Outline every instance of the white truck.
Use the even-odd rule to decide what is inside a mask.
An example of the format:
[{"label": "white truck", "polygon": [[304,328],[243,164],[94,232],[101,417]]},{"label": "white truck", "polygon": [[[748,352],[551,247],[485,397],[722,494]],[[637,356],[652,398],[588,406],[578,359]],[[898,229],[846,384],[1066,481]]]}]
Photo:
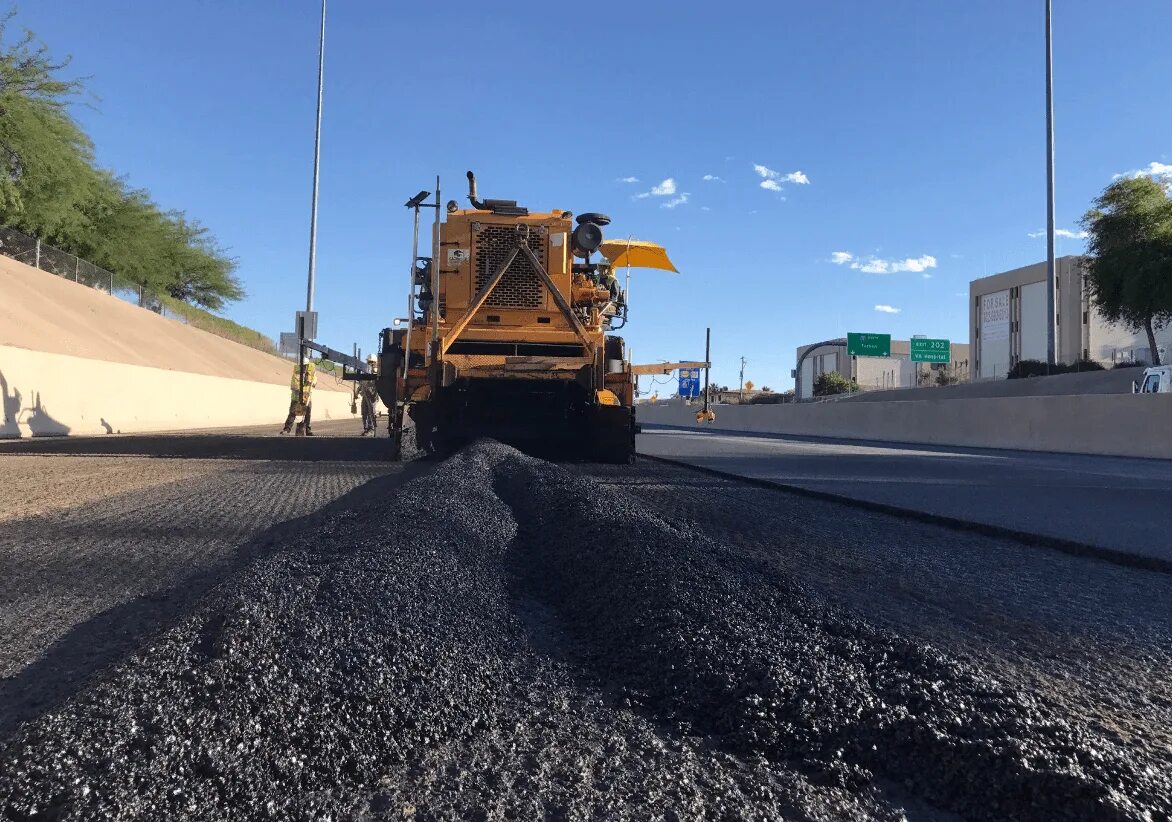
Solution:
[{"label": "white truck", "polygon": [[1165,365],[1146,368],[1143,373],[1142,378],[1132,383],[1132,393],[1172,393],[1172,366]]}]

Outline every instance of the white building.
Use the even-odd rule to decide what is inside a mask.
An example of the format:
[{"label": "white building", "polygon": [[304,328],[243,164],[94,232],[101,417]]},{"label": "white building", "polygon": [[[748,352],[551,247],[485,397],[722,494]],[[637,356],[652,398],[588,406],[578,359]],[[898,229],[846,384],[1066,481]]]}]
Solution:
[{"label": "white building", "polygon": [[[1047,328],[1046,262],[1042,262],[976,280],[970,282],[970,348],[973,353],[973,378],[1003,378],[1019,360],[1047,360]],[[1105,322],[1091,304],[1084,291],[1085,274],[1080,256],[1065,256],[1056,260],[1057,361],[1067,363],[1090,358],[1108,367],[1119,361],[1153,361],[1145,333],[1136,334]],[[1157,333],[1157,344],[1161,351],[1172,350],[1172,327]]]},{"label": "white building", "polygon": [[967,380],[969,364],[969,345],[962,343],[951,343],[950,362],[938,364],[917,363],[910,360],[910,340],[891,340],[890,357],[853,357],[847,354],[847,340],[839,339],[824,343],[802,346],[797,349],[798,367],[794,369],[795,393],[799,400],[812,398],[815,381],[820,374],[835,371],[856,382],[861,390],[872,390],[896,388],[909,388],[931,383],[935,372],[942,368],[949,370],[963,380]]}]

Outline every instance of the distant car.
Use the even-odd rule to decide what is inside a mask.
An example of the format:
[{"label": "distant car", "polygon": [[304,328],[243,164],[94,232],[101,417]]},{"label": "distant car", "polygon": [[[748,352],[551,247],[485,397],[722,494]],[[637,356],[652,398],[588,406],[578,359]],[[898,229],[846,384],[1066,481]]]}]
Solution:
[{"label": "distant car", "polygon": [[1141,380],[1132,382],[1132,393],[1172,393],[1172,366],[1158,366],[1145,368]]}]

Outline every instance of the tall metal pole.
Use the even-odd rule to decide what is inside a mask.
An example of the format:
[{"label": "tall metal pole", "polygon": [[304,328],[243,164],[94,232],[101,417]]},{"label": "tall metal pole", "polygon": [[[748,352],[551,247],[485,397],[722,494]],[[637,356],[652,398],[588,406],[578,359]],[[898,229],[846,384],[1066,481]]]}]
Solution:
[{"label": "tall metal pole", "polygon": [[313,311],[316,273],[316,245],[320,158],[320,143],[322,115],[324,66],[324,50],[326,15],[326,0],[322,0],[321,11],[321,23],[319,39],[319,55],[317,101],[314,149],[313,176],[310,234],[307,295],[306,311]]},{"label": "tall metal pole", "polygon": [[435,219],[433,224],[432,281],[433,302],[432,307],[432,343],[433,357],[437,357],[439,353],[439,335],[438,331],[440,318],[440,278],[439,273],[441,264],[440,257],[440,229],[442,206],[440,183],[440,179],[437,174],[436,181]]},{"label": "tall metal pole", "polygon": [[418,247],[420,216],[420,205],[416,204],[414,208],[414,220],[410,277],[410,282],[407,307],[407,326],[404,343],[403,379],[406,379],[410,361],[410,344],[415,315],[415,288],[418,257]]},{"label": "tall metal pole", "polygon": [[744,378],[744,368],[747,361],[742,355],[741,359],[739,395],[738,404],[743,404]]},{"label": "tall metal pole", "polygon": [[710,357],[710,350],[711,330],[709,326],[706,330],[705,365],[704,404],[703,409],[706,416],[709,408],[709,389]]},{"label": "tall metal pole", "polygon": [[[310,232],[306,311],[313,312],[316,269],[316,244],[320,157],[320,141],[322,114],[324,68],[324,48],[326,17],[326,0],[322,0],[319,42],[318,89],[316,114]],[[305,325],[303,321],[298,324],[299,346],[299,399],[305,395],[305,366],[306,362],[305,333]]]},{"label": "tall metal pole", "polygon": [[1046,101],[1047,155],[1047,302],[1048,309],[1047,338],[1048,363],[1056,364],[1058,360],[1056,319],[1057,315],[1056,296],[1055,217],[1055,169],[1052,40],[1051,11],[1052,0],[1045,0]]}]

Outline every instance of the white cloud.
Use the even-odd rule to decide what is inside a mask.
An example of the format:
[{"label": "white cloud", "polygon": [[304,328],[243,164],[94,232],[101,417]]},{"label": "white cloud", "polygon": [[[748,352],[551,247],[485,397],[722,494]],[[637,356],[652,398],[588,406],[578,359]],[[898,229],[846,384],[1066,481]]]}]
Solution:
[{"label": "white cloud", "polygon": [[1152,161],[1146,168],[1130,171],[1120,174],[1115,174],[1112,179],[1118,180],[1125,177],[1136,178],[1144,176],[1161,177],[1172,177],[1172,165],[1167,164],[1156,161]]},{"label": "white cloud", "polygon": [[639,178],[632,176],[618,178],[617,182],[628,183],[635,183],[639,182]]},{"label": "white cloud", "polygon": [[674,178],[667,178],[651,188],[651,190],[634,195],[633,199],[643,199],[655,196],[669,196],[677,194],[677,186]]},{"label": "white cloud", "polygon": [[781,183],[785,182],[803,185],[808,185],[810,181],[807,175],[800,170],[784,174],[760,164],[753,164],[754,172],[763,178],[760,187],[767,190],[776,192],[781,191]]},{"label": "white cloud", "polygon": [[701,206],[700,210],[703,211],[711,211],[711,208],[707,206]]},{"label": "white cloud", "polygon": [[705,174],[702,179],[705,181],[726,182],[723,178],[719,176],[711,174]]},{"label": "white cloud", "polygon": [[923,279],[930,279],[934,276],[933,275],[929,273],[922,273],[922,275],[921,275]]},{"label": "white cloud", "polygon": [[676,194],[676,184],[674,178],[667,178],[657,185],[653,187],[650,193],[656,196],[666,196]]},{"label": "white cloud", "polygon": [[834,252],[831,258],[832,262],[839,265],[848,265],[851,269],[860,271],[864,273],[883,274],[906,272],[923,273],[928,269],[936,268],[938,263],[937,259],[929,254],[914,258],[894,259],[881,259],[873,256],[865,259],[858,258],[847,252]]},{"label": "white cloud", "polygon": [[[1059,228],[1055,230],[1056,237],[1072,239],[1085,239],[1090,235],[1085,231],[1075,232],[1071,230]],[[1036,239],[1046,237],[1046,230],[1040,230],[1035,232],[1029,232],[1028,237]]]},{"label": "white cloud", "polygon": [[660,204],[662,208],[674,208],[680,205],[688,202],[690,194],[686,192],[681,192],[679,195]]},{"label": "white cloud", "polygon": [[897,314],[901,312],[901,309],[893,306],[882,304],[874,305],[874,310],[877,312],[889,314]]}]

